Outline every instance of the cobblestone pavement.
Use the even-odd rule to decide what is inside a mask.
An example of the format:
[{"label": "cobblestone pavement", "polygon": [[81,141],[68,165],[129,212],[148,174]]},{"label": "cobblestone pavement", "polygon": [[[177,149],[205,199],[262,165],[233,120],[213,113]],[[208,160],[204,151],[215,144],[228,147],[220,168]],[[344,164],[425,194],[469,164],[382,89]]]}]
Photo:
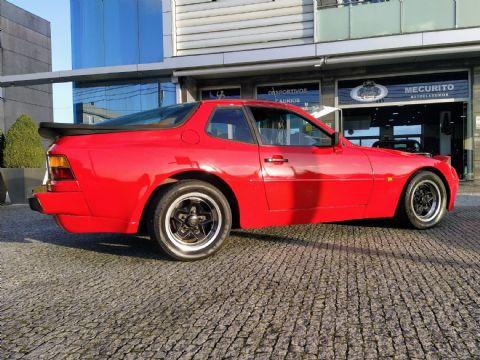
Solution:
[{"label": "cobblestone pavement", "polygon": [[83,358],[111,357],[206,358],[387,358],[480,358],[480,196],[462,195],[454,212],[437,228],[423,232],[398,228],[385,221],[298,226],[250,231],[234,232],[220,252],[214,257],[191,263],[173,262],[157,253],[149,240],[129,236],[107,235],[71,235],[59,230],[50,218],[30,212],[25,206],[0,207],[0,359],[25,357],[32,359],[60,357]]}]

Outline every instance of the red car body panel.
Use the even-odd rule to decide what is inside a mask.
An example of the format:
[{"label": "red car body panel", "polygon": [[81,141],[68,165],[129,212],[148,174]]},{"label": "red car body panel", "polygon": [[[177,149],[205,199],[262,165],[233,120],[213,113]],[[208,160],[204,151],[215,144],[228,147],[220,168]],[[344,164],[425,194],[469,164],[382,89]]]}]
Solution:
[{"label": "red car body panel", "polygon": [[[177,128],[140,130],[99,134],[60,137],[49,151],[49,155],[66,155],[75,176],[75,181],[50,182],[48,192],[35,194],[44,213],[54,215],[60,226],[71,232],[104,232],[137,233],[146,204],[159,186],[183,174],[207,174],[216,178],[230,188],[238,204],[240,228],[256,228],[268,226],[337,221],[366,218],[380,218],[393,217],[403,190],[409,178],[420,169],[430,169],[442,177],[449,192],[449,211],[453,208],[458,186],[458,178],[454,170],[444,161],[391,150],[363,148],[353,145],[341,136],[340,146],[324,147],[266,146],[225,140],[208,135],[205,129],[213,110],[218,106],[263,106],[287,109],[302,115],[332,135],[333,130],[297,107],[264,101],[225,100],[221,101],[203,101],[187,121]],[[265,163],[264,158],[283,157],[289,159],[288,163]]]}]

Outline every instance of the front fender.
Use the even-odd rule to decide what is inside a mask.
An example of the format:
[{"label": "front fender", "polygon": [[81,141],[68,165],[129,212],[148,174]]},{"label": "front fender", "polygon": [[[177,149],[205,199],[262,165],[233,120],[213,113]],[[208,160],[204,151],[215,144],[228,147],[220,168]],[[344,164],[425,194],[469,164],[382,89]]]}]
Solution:
[{"label": "front fender", "polygon": [[412,176],[419,171],[424,170],[432,171],[441,177],[445,184],[449,195],[448,210],[453,209],[455,199],[458,189],[458,177],[454,169],[446,162],[422,156],[395,151],[379,149],[362,148],[371,161],[374,177],[374,186],[371,199],[365,210],[365,218],[377,218],[394,217],[398,203],[405,187]]}]

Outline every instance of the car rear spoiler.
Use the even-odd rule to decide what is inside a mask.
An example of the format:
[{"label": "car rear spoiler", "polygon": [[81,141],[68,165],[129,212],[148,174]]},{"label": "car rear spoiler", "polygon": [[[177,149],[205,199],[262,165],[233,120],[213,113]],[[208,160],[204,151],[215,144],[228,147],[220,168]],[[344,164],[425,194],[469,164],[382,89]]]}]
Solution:
[{"label": "car rear spoiler", "polygon": [[148,130],[165,128],[159,124],[154,125],[120,126],[108,126],[84,124],[69,124],[59,123],[44,122],[40,123],[38,133],[44,138],[54,140],[63,136],[71,136],[86,135],[133,131]]},{"label": "car rear spoiler", "polygon": [[444,162],[450,165],[451,165],[451,156],[441,155],[437,155],[432,157],[436,160],[438,160]]}]

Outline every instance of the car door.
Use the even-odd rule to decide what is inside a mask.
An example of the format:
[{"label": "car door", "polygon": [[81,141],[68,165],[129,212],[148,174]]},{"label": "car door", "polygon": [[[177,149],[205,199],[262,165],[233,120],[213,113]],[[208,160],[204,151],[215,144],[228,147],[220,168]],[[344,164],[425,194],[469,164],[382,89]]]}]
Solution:
[{"label": "car door", "polygon": [[310,121],[296,113],[282,109],[263,107],[249,107],[260,140],[259,154],[262,167],[265,191],[269,209],[273,211],[317,209],[321,208],[356,207],[367,205],[373,185],[372,170],[367,156],[358,148],[344,144],[333,146],[333,137]]}]

